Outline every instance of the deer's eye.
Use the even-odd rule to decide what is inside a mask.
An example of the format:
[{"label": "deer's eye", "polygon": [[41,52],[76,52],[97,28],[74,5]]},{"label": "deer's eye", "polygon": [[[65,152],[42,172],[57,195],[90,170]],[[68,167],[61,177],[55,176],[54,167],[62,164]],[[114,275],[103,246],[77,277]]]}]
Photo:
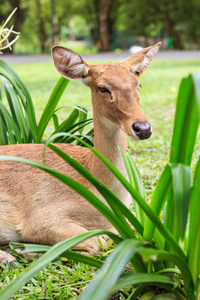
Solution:
[{"label": "deer's eye", "polygon": [[101,86],[98,86],[98,90],[102,93],[109,93],[110,95],[110,91],[106,88]]}]

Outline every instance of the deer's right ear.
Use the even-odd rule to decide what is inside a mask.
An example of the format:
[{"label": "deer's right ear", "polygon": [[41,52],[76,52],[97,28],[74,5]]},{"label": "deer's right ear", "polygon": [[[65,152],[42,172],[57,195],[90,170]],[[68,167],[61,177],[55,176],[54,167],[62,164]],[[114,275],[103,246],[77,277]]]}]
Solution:
[{"label": "deer's right ear", "polygon": [[87,77],[89,76],[89,67],[83,60],[80,55],[73,51],[64,47],[60,46],[56,46],[52,48],[52,55],[54,62],[55,66],[58,71],[62,76],[71,80],[82,80]]},{"label": "deer's right ear", "polygon": [[140,77],[149,66],[151,62],[152,59],[157,52],[162,43],[160,42],[156,44],[147,48],[145,48],[139,51],[132,55],[123,62],[123,63],[129,67],[131,72],[137,77]]}]

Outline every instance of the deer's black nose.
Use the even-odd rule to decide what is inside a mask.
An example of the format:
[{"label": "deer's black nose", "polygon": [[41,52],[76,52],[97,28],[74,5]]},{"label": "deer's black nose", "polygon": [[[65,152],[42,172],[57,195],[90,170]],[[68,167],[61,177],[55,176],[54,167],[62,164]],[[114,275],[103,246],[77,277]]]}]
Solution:
[{"label": "deer's black nose", "polygon": [[152,133],[151,126],[149,122],[143,123],[141,123],[137,122],[132,125],[132,127],[134,132],[137,137],[142,140],[144,139],[148,139],[151,135]]}]

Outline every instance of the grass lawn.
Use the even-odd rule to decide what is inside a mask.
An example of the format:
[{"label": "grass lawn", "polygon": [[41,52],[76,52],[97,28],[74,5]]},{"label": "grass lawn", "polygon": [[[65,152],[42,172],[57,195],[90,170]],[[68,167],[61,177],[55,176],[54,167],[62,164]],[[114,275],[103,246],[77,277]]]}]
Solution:
[{"label": "grass lawn", "polygon": [[[200,71],[200,60],[165,60],[155,59],[149,68],[140,79],[142,87],[140,94],[141,98],[140,103],[143,110],[150,123],[152,124],[154,135],[148,140],[140,142],[128,141],[130,151],[141,173],[143,180],[147,196],[147,201],[155,185],[157,180],[168,160],[170,144],[173,131],[173,124],[177,93],[181,79],[191,73]],[[59,260],[49,265],[42,271],[11,299],[76,299],[81,290],[91,278],[95,272],[95,269],[79,263],[68,262]],[[59,76],[52,63],[32,64],[14,65],[12,66],[19,75],[31,93],[38,119],[39,118],[54,86],[59,78]],[[59,106],[80,105],[88,108],[91,107],[90,98],[90,90],[79,82],[71,82],[67,88],[61,100]],[[0,265],[2,272],[0,277],[4,284],[0,283],[0,287],[10,282],[21,270],[14,270],[5,265]],[[69,107],[59,111],[60,118],[64,119],[70,111]],[[200,152],[200,143],[198,139],[194,156],[195,162]],[[27,262],[23,262],[22,269],[27,266]],[[126,299],[122,295],[120,299]]]}]

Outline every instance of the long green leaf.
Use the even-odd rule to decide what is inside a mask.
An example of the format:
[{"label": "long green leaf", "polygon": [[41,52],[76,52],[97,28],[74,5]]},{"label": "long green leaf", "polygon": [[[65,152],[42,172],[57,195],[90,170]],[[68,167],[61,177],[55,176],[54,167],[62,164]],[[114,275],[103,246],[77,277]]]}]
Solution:
[{"label": "long green leaf", "polygon": [[82,294],[79,299],[82,300],[89,299],[102,300],[107,299],[110,294],[111,289],[117,281],[121,274],[124,268],[129,261],[135,254],[135,248],[136,248],[142,245],[142,242],[131,240],[125,240],[120,243],[107,259],[103,266],[97,274],[91,281]]},{"label": "long green leaf", "polygon": [[[123,151],[120,149],[119,149],[123,159],[127,172],[129,179],[129,180],[132,185],[141,196],[143,199],[145,198],[143,185],[142,182],[141,177],[137,168],[129,154],[127,154],[125,155]],[[145,215],[143,211],[140,207],[136,201],[134,201],[134,210],[137,218],[142,225],[144,225],[145,219]]]},{"label": "long green leaf", "polygon": [[7,285],[0,293],[0,299],[3,300],[7,300],[19,289],[24,285],[35,275],[41,270],[50,262],[62,254],[62,253],[83,241],[97,235],[106,234],[110,234],[109,232],[101,230],[92,230],[94,231],[84,233],[77,236],[71,238],[65,241],[58,243],[52,247],[51,247],[49,251],[47,252],[40,258],[23,272],[17,276],[17,277],[12,283]]},{"label": "long green leaf", "polygon": [[[84,111],[80,111],[79,118],[79,122],[86,121],[87,119],[87,109],[83,108]],[[83,132],[83,128],[80,128],[79,130],[79,134],[82,135]]]},{"label": "long green leaf", "polygon": [[180,164],[170,164],[172,175],[173,189],[173,193],[175,206],[176,214],[175,212],[178,227],[180,236],[181,239],[185,238],[184,237],[185,231],[188,217],[189,205],[191,186],[191,169],[189,166]]},{"label": "long green leaf", "polygon": [[188,260],[189,266],[191,270],[196,287],[199,279],[200,269],[199,261],[200,255],[199,251],[200,249],[200,232],[199,228],[200,220],[200,158],[199,160],[196,169],[196,170],[193,187],[191,194],[190,205],[190,221],[189,232],[188,253]]},{"label": "long green leaf", "polygon": [[200,94],[199,90],[200,82],[200,73],[195,73],[182,80],[178,95],[176,112],[175,119],[174,130],[171,147],[170,162],[173,163],[182,163],[188,165],[190,165],[196,137],[200,116]]},{"label": "long green leaf", "polygon": [[41,141],[42,137],[47,125],[52,117],[55,111],[55,109],[63,93],[69,82],[69,80],[63,77],[61,77],[56,85],[53,90],[49,100],[44,110],[39,122],[38,127],[38,135],[36,141],[36,143]]},{"label": "long green leaf", "polygon": [[[100,261],[91,257],[89,257],[74,251],[69,250],[62,253],[62,257],[66,257],[67,259],[71,259],[75,261],[81,262],[85,264],[86,264],[99,268],[101,267],[103,263]],[[32,252],[41,253],[45,253],[50,250],[52,246],[43,245],[37,244],[14,244],[15,248],[19,248],[20,247],[25,249],[21,252],[24,253],[28,253]]]},{"label": "long green leaf", "polygon": [[[168,165],[166,165],[165,169],[160,177],[155,189],[151,200],[150,207],[156,214],[158,216],[159,216],[164,205],[167,199],[167,193],[170,188],[172,178],[170,169]],[[147,216],[144,228],[144,233],[143,238],[148,241],[151,242],[153,235],[155,227],[155,226]]]}]

